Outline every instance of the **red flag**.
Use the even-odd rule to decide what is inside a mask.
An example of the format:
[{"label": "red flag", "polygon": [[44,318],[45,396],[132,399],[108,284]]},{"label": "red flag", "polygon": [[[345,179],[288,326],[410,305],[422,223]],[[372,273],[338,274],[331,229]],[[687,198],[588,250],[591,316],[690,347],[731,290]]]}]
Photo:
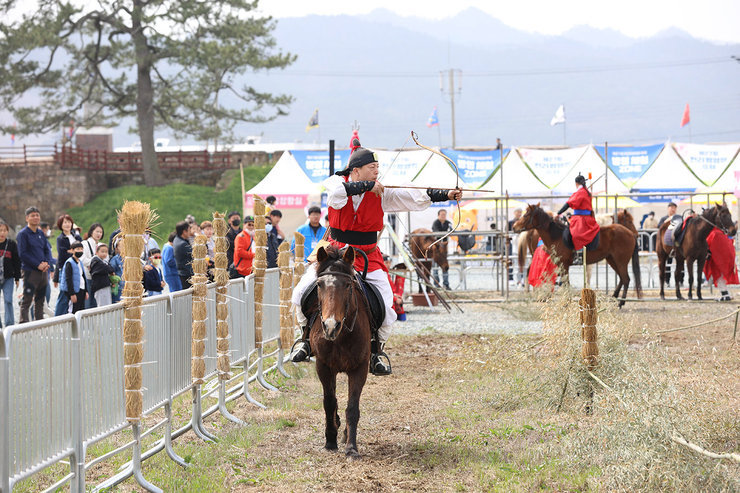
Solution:
[{"label": "red flag", "polygon": [[683,115],[681,122],[681,127],[683,127],[687,124],[690,123],[690,117],[689,104],[687,103],[684,110]]}]

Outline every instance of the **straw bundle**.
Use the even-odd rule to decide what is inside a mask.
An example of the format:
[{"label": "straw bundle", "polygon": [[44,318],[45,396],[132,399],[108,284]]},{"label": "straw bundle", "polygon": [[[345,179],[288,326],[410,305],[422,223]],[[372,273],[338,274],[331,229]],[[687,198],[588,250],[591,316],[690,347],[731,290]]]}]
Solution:
[{"label": "straw bundle", "polygon": [[281,274],[280,281],[280,347],[284,350],[289,350],[293,341],[293,320],[291,308],[292,282],[293,274],[290,265],[290,258],[291,254],[287,242],[283,242],[278,249],[278,265]]},{"label": "straw bundle", "polygon": [[207,279],[206,275],[207,263],[205,259],[207,254],[206,237],[202,235],[197,235],[192,250],[192,260],[193,274],[191,281],[193,288],[192,319],[192,345],[191,376],[194,384],[204,384],[205,368],[205,361],[204,357],[205,349],[207,311],[206,302],[207,289],[206,285]]},{"label": "straw bundle", "polygon": [[255,223],[255,234],[254,238],[255,248],[255,254],[253,268],[255,283],[255,346],[261,349],[263,338],[263,312],[264,290],[264,282],[265,270],[267,266],[266,258],[267,242],[267,235],[265,229],[265,202],[258,196],[254,194],[254,204],[253,208]]},{"label": "straw bundle", "polygon": [[581,354],[585,365],[590,371],[596,367],[598,360],[597,332],[596,325],[598,317],[596,302],[596,296],[593,290],[585,288],[581,292],[581,298],[579,301],[580,317],[582,330],[582,340],[583,342]]},{"label": "straw bundle", "polygon": [[141,307],[143,291],[142,279],[143,272],[140,260],[144,247],[143,235],[158,216],[151,211],[149,204],[135,201],[126,201],[117,216],[121,227],[121,250],[124,256],[123,275],[125,284],[122,296],[124,307],[124,323],[123,327],[124,349],[124,378],[126,417],[131,423],[140,421],[142,411],[143,395],[142,385],[143,381],[142,371],[144,330],[141,319]]},{"label": "straw bundle", "polygon": [[296,232],[294,236],[295,240],[294,276],[294,285],[298,284],[298,283],[305,272],[304,256],[305,254],[305,237],[301,234]]},{"label": "straw bundle", "polygon": [[229,278],[227,271],[227,256],[228,242],[225,236],[228,229],[223,213],[213,212],[214,240],[214,280],[216,284],[216,313],[217,321],[216,326],[217,348],[217,369],[220,380],[227,380],[231,377],[230,368],[229,328],[228,321],[227,286]]}]

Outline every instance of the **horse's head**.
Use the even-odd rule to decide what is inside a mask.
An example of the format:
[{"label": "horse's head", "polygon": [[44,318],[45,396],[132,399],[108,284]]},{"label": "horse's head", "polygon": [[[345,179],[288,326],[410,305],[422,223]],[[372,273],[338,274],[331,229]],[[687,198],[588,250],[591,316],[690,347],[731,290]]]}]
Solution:
[{"label": "horse's head", "polygon": [[[353,330],[358,308],[355,291],[355,272],[353,266],[355,255],[354,248],[348,247],[343,250],[339,250],[332,246],[318,248],[317,257],[318,264],[317,273],[317,278],[319,309],[325,339],[332,341],[336,339],[344,327],[349,331]],[[353,317],[351,322],[347,325],[346,320],[348,314]]]},{"label": "horse's head", "polygon": [[725,202],[721,204],[715,202],[715,206],[709,211],[713,212],[714,221],[715,225],[725,232],[727,234],[733,234],[731,233],[737,229],[732,219],[732,216]]},{"label": "horse's head", "polygon": [[529,204],[526,211],[513,225],[513,230],[518,233],[519,232],[540,228],[545,226],[547,220],[551,220],[551,219],[539,204]]},{"label": "horse's head", "polygon": [[634,223],[634,219],[630,212],[626,209],[618,211],[617,217],[618,223],[626,227],[636,236],[638,235],[637,229]]},{"label": "horse's head", "polygon": [[449,265],[447,257],[448,251],[448,244],[446,240],[444,240],[433,245],[431,249],[430,248],[430,253],[435,263],[445,271],[449,270]]}]

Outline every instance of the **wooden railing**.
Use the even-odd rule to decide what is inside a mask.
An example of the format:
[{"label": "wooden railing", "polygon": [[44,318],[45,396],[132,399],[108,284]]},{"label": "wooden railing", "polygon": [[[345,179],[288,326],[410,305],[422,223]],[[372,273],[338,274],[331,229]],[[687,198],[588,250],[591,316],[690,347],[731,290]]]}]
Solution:
[{"label": "wooden railing", "polygon": [[[0,166],[20,166],[45,164],[58,166],[63,169],[77,169],[130,172],[143,171],[141,152],[112,152],[74,148],[70,146],[44,145],[24,145],[8,147],[0,147]],[[232,158],[231,151],[224,151],[213,153],[204,150],[197,151],[156,152],[157,158],[161,169],[198,169],[202,170],[235,168],[237,164]]]}]

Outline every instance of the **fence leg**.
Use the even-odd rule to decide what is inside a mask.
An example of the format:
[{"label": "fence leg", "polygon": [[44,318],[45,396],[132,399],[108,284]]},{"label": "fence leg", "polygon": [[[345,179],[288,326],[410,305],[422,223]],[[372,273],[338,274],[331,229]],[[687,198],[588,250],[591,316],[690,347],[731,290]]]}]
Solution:
[{"label": "fence leg", "polygon": [[261,347],[257,349],[258,358],[257,367],[257,381],[266,389],[272,391],[278,391],[278,389],[269,383],[264,379],[263,366],[263,348]]},{"label": "fence leg", "polygon": [[168,456],[179,465],[185,468],[190,467],[174,450],[172,446],[172,421],[171,402],[167,402],[165,405],[166,425],[164,441],[165,439],[165,448]]},{"label": "fence leg", "polygon": [[138,422],[137,423],[132,424],[132,428],[134,440],[132,461],[133,471],[133,475],[139,485],[148,491],[155,493],[162,493],[162,490],[157,487],[146,480],[143,475],[141,469],[141,434]]},{"label": "fence leg", "polygon": [[215,436],[205,430],[202,420],[201,389],[201,385],[195,385],[192,390],[193,394],[193,405],[191,425],[193,430],[198,437],[207,442],[213,442],[217,440]]},{"label": "fence leg", "polygon": [[283,376],[287,378],[291,378],[291,377],[286,371],[284,368],[284,361],[286,357],[285,357],[283,348],[280,348],[278,352],[277,367],[280,372]]},{"label": "fence leg", "polygon": [[740,316],[740,312],[736,313],[734,326],[733,337],[733,341],[737,340],[736,339],[737,330],[738,326],[738,317]]},{"label": "fence leg", "polygon": [[251,396],[248,389],[249,381],[249,358],[246,358],[244,365],[244,374],[243,391],[244,395],[248,402],[262,409],[266,409],[266,406],[259,402]]},{"label": "fence leg", "polygon": [[246,423],[229,412],[226,407],[226,386],[225,381],[219,381],[219,389],[218,408],[223,417],[237,424],[242,425],[246,425]]},{"label": "fence leg", "polygon": [[5,342],[3,333],[0,329],[0,416],[3,416],[0,420],[0,491],[5,492],[10,492],[10,442],[9,397],[10,390],[9,385],[9,358],[6,352]]}]

